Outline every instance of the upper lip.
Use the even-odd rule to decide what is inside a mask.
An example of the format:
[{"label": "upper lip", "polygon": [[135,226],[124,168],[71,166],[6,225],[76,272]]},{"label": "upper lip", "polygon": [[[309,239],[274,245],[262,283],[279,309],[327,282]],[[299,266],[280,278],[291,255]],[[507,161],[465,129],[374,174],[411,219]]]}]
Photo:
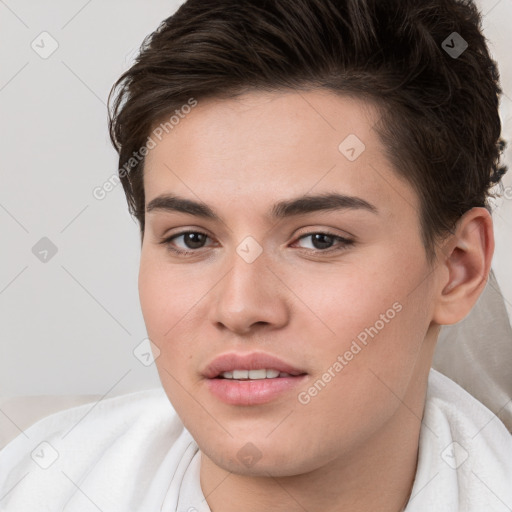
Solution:
[{"label": "upper lip", "polygon": [[269,354],[259,352],[255,353],[247,353],[249,354],[233,353],[227,353],[219,355],[209,363],[203,371],[203,375],[207,378],[214,378],[227,371],[240,370],[274,369],[292,375],[299,375],[307,373],[276,357]]}]

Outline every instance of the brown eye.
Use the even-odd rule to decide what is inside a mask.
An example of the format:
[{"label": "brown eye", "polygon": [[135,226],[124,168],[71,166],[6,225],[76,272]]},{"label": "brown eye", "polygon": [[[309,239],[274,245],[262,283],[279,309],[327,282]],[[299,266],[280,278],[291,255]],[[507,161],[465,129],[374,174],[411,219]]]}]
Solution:
[{"label": "brown eye", "polygon": [[[189,254],[203,248],[206,241],[209,237],[205,233],[193,231],[187,231],[175,234],[170,237],[164,239],[160,243],[166,246],[169,250],[179,254]],[[180,248],[175,246],[175,241],[181,238],[183,239],[184,247]]]},{"label": "brown eye", "polygon": [[202,233],[194,232],[188,232],[179,236],[183,236],[183,240],[188,249],[196,249],[200,248],[204,245],[205,239],[208,237]]},{"label": "brown eye", "polygon": [[[302,236],[297,240],[302,240],[310,238],[312,247],[311,250],[319,252],[329,252],[332,250],[343,250],[348,246],[353,244],[353,241],[333,234],[321,232],[316,232],[314,233],[309,233]],[[334,242],[338,242],[338,245],[333,247]]]},{"label": "brown eye", "polygon": [[330,248],[334,242],[334,237],[326,234],[320,233],[316,233],[318,234],[311,235],[312,244],[315,249],[319,249],[321,250]]}]

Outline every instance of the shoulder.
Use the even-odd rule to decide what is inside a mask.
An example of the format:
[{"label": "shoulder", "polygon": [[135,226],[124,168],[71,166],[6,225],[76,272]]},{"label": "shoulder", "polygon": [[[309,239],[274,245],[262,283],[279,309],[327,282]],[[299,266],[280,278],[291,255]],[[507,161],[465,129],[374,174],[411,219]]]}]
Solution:
[{"label": "shoulder", "polygon": [[432,369],[429,375],[425,406],[420,433],[417,472],[407,512],[443,506],[442,510],[463,510],[469,512],[510,510],[503,505],[512,506],[512,436],[500,419],[485,406],[456,383],[442,374]]},{"label": "shoulder", "polygon": [[164,460],[170,456],[170,465],[177,464],[189,448],[192,440],[162,388],[158,388],[101,400],[55,413],[36,422],[4,447],[0,452],[0,510],[17,510],[55,510],[60,509],[71,500],[85,499],[86,489],[90,489],[98,506],[105,505],[108,510],[122,510],[123,505],[129,508],[136,500],[141,498]]},{"label": "shoulder", "polygon": [[511,433],[507,429],[503,422],[488,408],[454,381],[432,368],[429,375],[424,416],[429,418],[439,429],[443,424],[450,427],[452,431],[456,431],[458,435],[476,437],[477,433],[482,435],[482,439],[491,438],[498,438],[508,444],[512,439]]}]

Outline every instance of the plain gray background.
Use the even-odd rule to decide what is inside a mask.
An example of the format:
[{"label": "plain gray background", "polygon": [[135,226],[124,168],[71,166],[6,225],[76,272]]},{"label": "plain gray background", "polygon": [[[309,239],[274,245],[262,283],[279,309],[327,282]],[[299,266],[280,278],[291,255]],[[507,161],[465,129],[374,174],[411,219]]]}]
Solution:
[{"label": "plain gray background", "polygon": [[[0,281],[0,396],[51,394],[117,394],[160,385],[154,364],[146,366],[133,353],[144,354],[146,333],[138,300],[137,279],[140,246],[137,224],[129,216],[121,185],[99,201],[92,192],[117,172],[117,156],[108,139],[106,100],[112,84],[129,66],[143,38],[157,27],[160,21],[172,14],[181,2],[157,0],[76,0],[70,1],[0,0],[0,147],[1,151],[0,218],[1,250]],[[494,58],[499,61],[504,93],[501,110],[505,138],[512,139],[512,64],[510,60],[512,0],[487,0],[478,2],[484,15],[484,27]],[[493,267],[512,315],[512,168],[504,181],[506,199],[500,199],[494,216],[497,244]],[[507,150],[505,162],[511,166],[512,147]],[[45,55],[57,44],[57,48],[50,56]]]}]

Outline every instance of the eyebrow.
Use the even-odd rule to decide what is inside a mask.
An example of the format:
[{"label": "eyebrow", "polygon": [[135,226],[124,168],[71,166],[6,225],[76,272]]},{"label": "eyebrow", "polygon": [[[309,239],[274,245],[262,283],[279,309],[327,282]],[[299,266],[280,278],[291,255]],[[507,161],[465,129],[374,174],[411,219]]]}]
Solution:
[{"label": "eyebrow", "polygon": [[[275,203],[271,209],[269,217],[273,220],[277,220],[306,214],[319,211],[364,210],[378,215],[378,210],[374,205],[359,197],[351,196],[335,193],[328,193],[316,195],[307,195]],[[158,211],[179,212],[203,218],[217,221],[221,221],[220,216],[216,214],[214,210],[204,203],[202,203],[171,194],[165,194],[152,199],[147,206],[146,212]]]}]

